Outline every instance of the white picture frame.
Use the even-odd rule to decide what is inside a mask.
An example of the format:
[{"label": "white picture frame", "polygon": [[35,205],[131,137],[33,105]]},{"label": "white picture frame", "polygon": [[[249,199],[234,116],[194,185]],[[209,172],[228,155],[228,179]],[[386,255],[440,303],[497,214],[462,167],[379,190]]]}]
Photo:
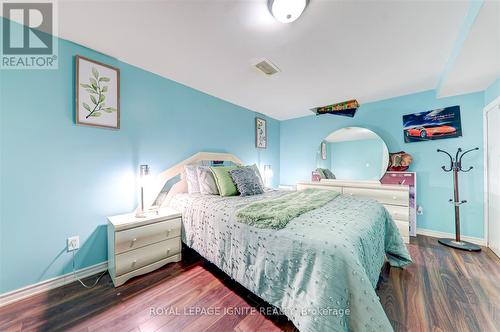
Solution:
[{"label": "white picture frame", "polygon": [[321,158],[322,160],[326,160],[327,158],[327,146],[326,142],[323,141],[321,144]]},{"label": "white picture frame", "polygon": [[256,138],[256,148],[260,148],[265,149],[267,148],[267,122],[266,120],[262,118],[256,117],[255,120],[255,126],[256,134],[255,132]]}]

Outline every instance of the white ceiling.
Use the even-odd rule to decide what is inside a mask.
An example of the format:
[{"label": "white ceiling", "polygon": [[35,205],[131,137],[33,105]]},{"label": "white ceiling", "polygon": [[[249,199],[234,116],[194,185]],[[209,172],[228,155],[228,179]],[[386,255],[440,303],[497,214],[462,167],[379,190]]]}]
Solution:
[{"label": "white ceiling", "polygon": [[[265,0],[246,1],[224,0],[187,1],[63,1],[59,1],[59,32],[60,36],[173,80],[249,109],[281,120],[310,115],[310,108],[355,98],[362,103],[435,88],[457,37],[459,29],[467,13],[468,3],[464,1],[342,1],[311,0],[302,17],[289,25],[276,22],[268,11]],[[283,71],[272,77],[266,77],[251,66],[254,61],[263,57],[268,58]],[[455,75],[462,78],[470,73],[452,72],[446,84],[456,82]],[[467,66],[470,56],[465,55],[464,61]]]},{"label": "white ceiling", "polygon": [[494,1],[486,1],[480,11],[450,72],[446,78],[439,92],[439,96],[442,97],[455,95],[483,90],[495,81],[500,75],[500,1],[496,0]]}]

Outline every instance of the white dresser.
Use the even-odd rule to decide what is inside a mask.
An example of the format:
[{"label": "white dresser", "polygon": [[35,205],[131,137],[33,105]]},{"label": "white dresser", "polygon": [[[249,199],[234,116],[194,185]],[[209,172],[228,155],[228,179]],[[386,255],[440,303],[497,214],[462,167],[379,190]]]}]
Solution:
[{"label": "white dresser", "polygon": [[347,195],[373,198],[382,203],[391,215],[397,226],[406,244],[409,243],[409,205],[410,201],[409,190],[409,186],[405,185],[384,185],[374,181],[356,181],[328,180],[324,179],[319,182],[303,182],[297,183],[297,190],[302,190],[308,188],[316,188],[333,190],[341,193]]},{"label": "white dresser", "polygon": [[150,272],[170,262],[176,262],[181,260],[181,213],[169,208],[158,210],[158,214],[151,214],[144,218],[136,218],[133,213],[108,217],[108,269],[115,287],[122,285],[130,278]]}]

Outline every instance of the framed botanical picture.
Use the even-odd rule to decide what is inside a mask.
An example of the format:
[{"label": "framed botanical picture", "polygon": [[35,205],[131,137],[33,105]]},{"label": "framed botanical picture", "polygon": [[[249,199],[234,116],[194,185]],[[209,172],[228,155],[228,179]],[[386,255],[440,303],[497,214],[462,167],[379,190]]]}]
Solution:
[{"label": "framed botanical picture", "polygon": [[119,86],[120,74],[119,69],[78,55],[76,57],[76,80],[75,84],[76,98],[76,123],[82,125],[118,129],[120,128]]},{"label": "framed botanical picture", "polygon": [[259,148],[267,148],[267,133],[266,120],[261,118],[256,117],[255,121],[256,127],[255,125],[256,133],[256,147]]},{"label": "framed botanical picture", "polygon": [[321,158],[322,160],[326,160],[327,158],[327,146],[326,142],[323,141],[321,144]]}]

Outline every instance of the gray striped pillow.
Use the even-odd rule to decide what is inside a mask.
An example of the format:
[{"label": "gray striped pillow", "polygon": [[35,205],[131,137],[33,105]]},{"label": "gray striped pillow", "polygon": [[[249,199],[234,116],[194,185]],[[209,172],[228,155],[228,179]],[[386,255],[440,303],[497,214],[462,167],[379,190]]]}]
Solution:
[{"label": "gray striped pillow", "polygon": [[242,167],[229,171],[231,177],[237,188],[238,192],[240,192],[241,196],[247,196],[261,194],[264,192],[263,188],[257,175],[254,169],[250,166],[245,166],[247,167]]}]

